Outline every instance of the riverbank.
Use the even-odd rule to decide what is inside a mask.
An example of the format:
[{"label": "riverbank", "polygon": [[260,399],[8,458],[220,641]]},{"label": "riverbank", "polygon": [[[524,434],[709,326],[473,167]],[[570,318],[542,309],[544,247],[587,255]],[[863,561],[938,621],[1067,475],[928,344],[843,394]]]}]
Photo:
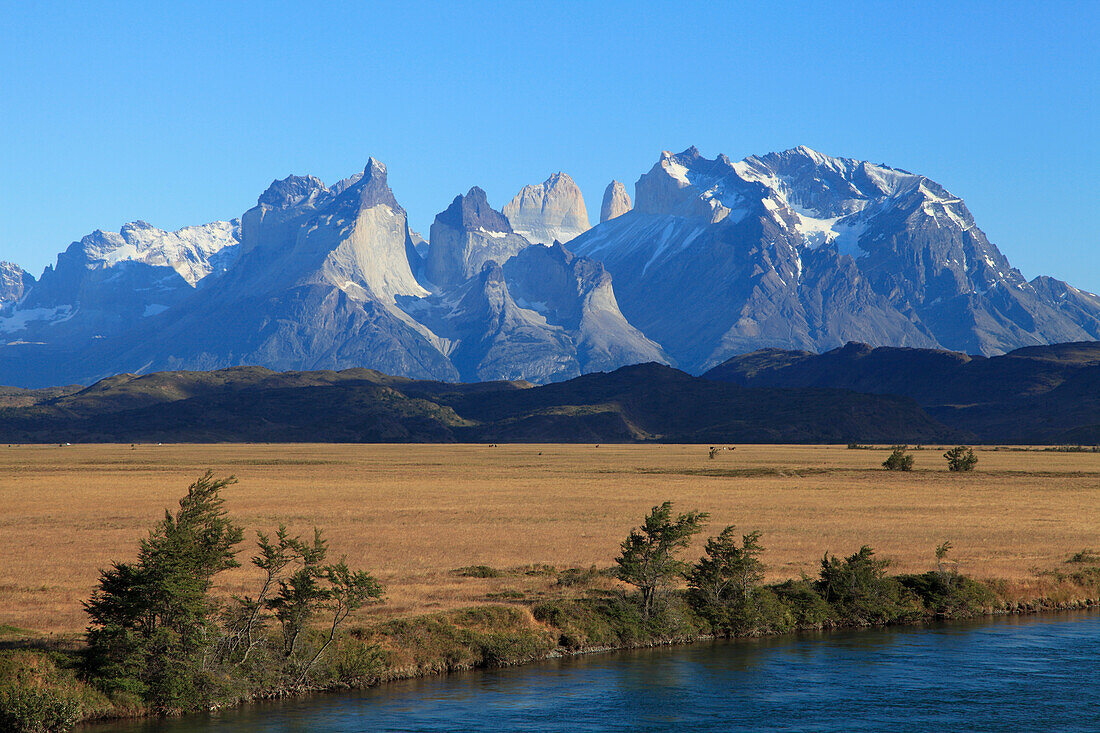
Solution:
[{"label": "riverbank", "polygon": [[[719,628],[696,613],[682,591],[671,594],[655,613],[646,618],[635,596],[606,586],[607,573],[541,568],[565,586],[582,593],[536,603],[496,604],[381,621],[350,628],[338,638],[333,651],[310,684],[293,690],[264,688],[258,679],[253,689],[239,688],[217,702],[217,706],[231,706],[265,698],[372,687],[387,682],[475,669],[522,665],[556,657],[697,642],[705,639],[774,636],[801,630],[915,625],[938,619],[971,619],[988,616],[1100,607],[1100,557],[1088,562],[1067,563],[1064,569],[1036,574],[1035,584],[1048,592],[1029,599],[1007,599],[1002,593],[1015,586],[1004,581],[978,581],[938,570],[883,578],[898,594],[894,597],[837,598],[826,602],[814,583],[805,578],[760,586],[754,614],[739,628]],[[6,644],[0,634],[0,721],[16,730],[65,730],[79,722],[144,716],[150,713],[130,696],[107,697],[79,678],[80,649],[51,646],[49,639]]]},{"label": "riverbank", "polygon": [[1100,637],[1100,609],[999,617],[888,628],[793,633],[777,637],[709,642],[561,658],[513,668],[480,670],[390,683],[372,688],[250,704],[237,708],[159,721],[118,721],[90,725],[85,733],[278,733],[304,729],[315,733],[345,733],[349,730],[493,733],[504,731],[559,733],[566,731],[801,731],[819,733],[850,733],[854,730],[920,733],[931,730],[1100,730],[1100,688],[1080,684],[1094,672],[1096,639]]}]

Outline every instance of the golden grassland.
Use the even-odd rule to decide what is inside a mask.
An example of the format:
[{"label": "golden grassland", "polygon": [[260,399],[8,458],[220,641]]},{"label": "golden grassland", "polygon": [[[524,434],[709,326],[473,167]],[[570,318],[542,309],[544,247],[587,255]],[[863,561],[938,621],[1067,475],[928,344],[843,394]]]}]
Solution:
[{"label": "golden grassland", "polygon": [[[710,511],[710,534],[730,523],[745,531],[761,529],[772,580],[815,573],[824,551],[847,555],[866,543],[893,561],[894,572],[923,571],[933,565],[933,546],[950,539],[961,571],[974,577],[1008,579],[1022,599],[1043,591],[1036,570],[1063,568],[1068,555],[1087,547],[1100,548],[1100,454],[979,450],[978,470],[971,474],[948,473],[941,449],[918,450],[912,473],[886,472],[879,467],[889,450],[849,450],[841,446],[740,446],[709,460],[707,445],[234,445],[136,445],[13,446],[0,452],[0,624],[64,636],[83,630],[82,602],[94,588],[101,566],[135,557],[137,542],[206,468],[240,480],[224,492],[230,512],[249,531],[240,569],[229,572],[221,590],[227,593],[251,592],[256,573],[247,564],[254,529],[271,530],[282,522],[301,534],[321,526],[329,539],[331,554],[374,573],[387,586],[387,604],[369,611],[374,616],[406,615],[521,597],[530,600],[547,592],[547,578],[518,569],[539,564],[581,568],[610,566],[624,536],[654,504],[669,498],[680,508]],[[452,571],[471,564],[517,570],[496,578],[461,577]]]}]

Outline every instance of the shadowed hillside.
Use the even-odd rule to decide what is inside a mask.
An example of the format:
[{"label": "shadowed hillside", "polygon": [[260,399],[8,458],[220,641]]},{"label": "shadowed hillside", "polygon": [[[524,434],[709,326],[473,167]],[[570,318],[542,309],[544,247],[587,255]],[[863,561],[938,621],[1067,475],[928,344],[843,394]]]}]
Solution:
[{"label": "shadowed hillside", "polygon": [[240,367],[208,372],[164,372],[144,376],[116,375],[77,392],[49,390],[19,392],[19,403],[0,408],[0,440],[7,442],[198,442],[221,441],[425,442],[848,442],[938,442],[970,437],[942,425],[910,399],[832,389],[756,389],[699,378],[660,364],[643,364],[538,387],[520,381],[459,384],[405,379],[366,369],[306,372],[274,372],[260,367]]},{"label": "shadowed hillside", "polygon": [[822,354],[766,349],[731,358],[705,374],[706,378],[754,388],[819,388],[848,389],[871,394],[893,394],[912,398],[936,418],[959,431],[973,433],[986,442],[1039,443],[1100,443],[1100,342],[1079,342],[1019,349],[1004,355],[989,358],[939,350],[883,347],[876,348],[854,343]]}]

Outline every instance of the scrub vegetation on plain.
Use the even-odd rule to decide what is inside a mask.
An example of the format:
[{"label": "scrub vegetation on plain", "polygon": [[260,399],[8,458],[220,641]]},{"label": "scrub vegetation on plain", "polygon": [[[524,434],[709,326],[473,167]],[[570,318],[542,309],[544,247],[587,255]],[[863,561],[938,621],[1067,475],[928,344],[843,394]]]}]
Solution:
[{"label": "scrub vegetation on plain", "polygon": [[[544,658],[547,654],[681,641],[713,635],[753,635],[809,628],[895,623],[1092,603],[1100,594],[1100,567],[1093,552],[1100,467],[1096,454],[983,451],[980,470],[961,475],[944,467],[941,449],[915,450],[913,471],[882,472],[882,452],[828,447],[740,446],[715,460],[704,446],[545,446],[176,446],[14,447],[8,450],[8,492],[26,523],[18,522],[10,501],[0,512],[1,538],[26,531],[25,544],[0,543],[0,607],[6,688],[2,707],[20,706],[27,719],[55,721],[58,730],[73,716],[177,711],[298,690],[360,685],[405,676]],[[240,476],[240,484],[217,484],[221,545],[198,586],[162,581],[154,559],[192,546],[175,535],[181,517],[162,514],[202,469],[207,464]],[[148,627],[145,613],[118,612],[114,598],[144,598],[166,589],[185,599],[173,621],[182,635],[201,628],[190,640]],[[182,644],[203,674],[142,678],[161,645]],[[331,610],[348,631],[297,625],[286,604],[312,599],[317,620]],[[347,594],[356,571],[309,557],[328,542],[353,567],[368,567],[355,598]],[[280,529],[261,537],[256,561],[237,564],[242,526]],[[93,632],[84,638],[82,602],[91,597]],[[305,645],[287,644],[288,617]],[[301,540],[323,526],[328,539]],[[54,582],[49,567],[71,569]],[[384,594],[386,603],[368,608],[365,602]],[[41,603],[32,618],[23,603]],[[15,585],[33,576],[44,585]],[[153,606],[176,609],[174,599]]]}]

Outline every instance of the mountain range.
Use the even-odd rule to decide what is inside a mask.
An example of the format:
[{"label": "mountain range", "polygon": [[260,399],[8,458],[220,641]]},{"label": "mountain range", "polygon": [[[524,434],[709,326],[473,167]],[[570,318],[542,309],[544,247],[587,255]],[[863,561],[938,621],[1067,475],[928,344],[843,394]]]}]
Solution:
[{"label": "mountain range", "polygon": [[821,353],[848,343],[951,350],[989,357],[1027,346],[1100,339],[1100,298],[1049,277],[1025,280],[978,228],[963,201],[929,178],[884,165],[829,156],[803,147],[737,161],[704,158],[694,147],[676,155],[667,152],[636,182],[633,200],[618,180],[605,190],[598,224],[592,227],[581,191],[565,172],[524,188],[498,211],[476,185],[437,215],[425,240],[413,230],[388,183],[386,166],[372,157],[362,172],[329,186],[309,175],[276,180],[239,219],[167,232],[137,221],[114,232],[97,231],[70,245],[37,279],[8,262],[0,265],[0,383],[24,387],[91,383],[108,375],[255,365],[278,370],[339,370],[361,367],[419,380],[479,382],[502,380],[548,383],[650,361],[698,374],[759,348]]}]

